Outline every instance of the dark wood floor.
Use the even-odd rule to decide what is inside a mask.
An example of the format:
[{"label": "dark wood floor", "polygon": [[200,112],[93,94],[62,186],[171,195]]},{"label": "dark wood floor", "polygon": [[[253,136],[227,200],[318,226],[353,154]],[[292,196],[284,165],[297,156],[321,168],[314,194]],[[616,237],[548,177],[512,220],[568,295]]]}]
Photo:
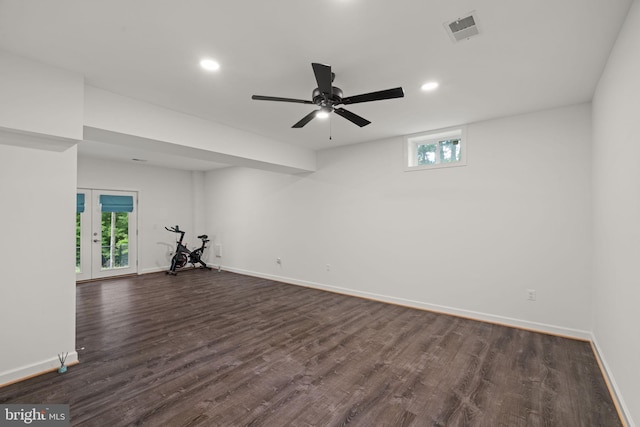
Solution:
[{"label": "dark wood floor", "polygon": [[81,363],[62,375],[51,373],[0,389],[0,403],[70,403],[72,425],[110,426],[135,425],[164,426],[520,426],[617,426],[621,424],[596,361],[588,343],[391,305],[224,272],[193,270],[172,277],[161,274],[82,284],[77,287],[77,342]]}]

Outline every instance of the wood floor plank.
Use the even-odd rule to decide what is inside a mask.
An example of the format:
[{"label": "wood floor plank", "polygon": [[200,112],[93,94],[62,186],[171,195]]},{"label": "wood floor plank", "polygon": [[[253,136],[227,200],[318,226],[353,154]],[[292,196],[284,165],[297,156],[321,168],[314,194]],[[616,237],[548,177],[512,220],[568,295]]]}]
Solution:
[{"label": "wood floor plank", "polygon": [[83,426],[406,426],[617,426],[621,424],[589,343],[304,288],[231,273],[194,270],[171,276],[156,274],[82,284],[77,287],[77,344],[81,363],[63,375],[47,374],[0,389],[0,403],[69,403],[72,425]]}]

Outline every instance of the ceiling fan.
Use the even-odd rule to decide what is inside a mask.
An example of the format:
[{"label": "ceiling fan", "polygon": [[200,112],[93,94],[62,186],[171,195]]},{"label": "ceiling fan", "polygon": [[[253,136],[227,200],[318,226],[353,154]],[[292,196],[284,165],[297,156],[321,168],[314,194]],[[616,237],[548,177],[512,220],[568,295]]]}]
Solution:
[{"label": "ceiling fan", "polygon": [[341,89],[332,85],[335,75],[331,70],[331,66],[312,62],[312,66],[318,86],[312,93],[312,100],[304,100],[269,96],[253,95],[251,99],[260,100],[299,103],[306,104],[315,104],[320,108],[308,114],[292,126],[294,128],[301,128],[311,121],[319,113],[329,113],[334,112],[355,124],[361,127],[365,126],[371,123],[371,122],[341,107],[337,108],[335,106],[405,97],[402,87],[368,93],[347,97],[343,97],[343,93]]}]

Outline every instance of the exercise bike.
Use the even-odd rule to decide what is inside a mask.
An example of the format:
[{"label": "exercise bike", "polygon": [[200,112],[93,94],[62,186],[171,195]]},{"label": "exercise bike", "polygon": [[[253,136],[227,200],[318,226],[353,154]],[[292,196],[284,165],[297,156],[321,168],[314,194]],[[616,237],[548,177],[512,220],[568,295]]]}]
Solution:
[{"label": "exercise bike", "polygon": [[171,260],[171,264],[170,268],[165,274],[177,275],[176,270],[182,268],[188,264],[186,263],[191,263],[195,269],[198,263],[204,268],[211,270],[211,269],[202,259],[203,254],[206,247],[206,243],[210,241],[207,235],[203,235],[197,236],[202,242],[201,246],[191,251],[183,244],[183,240],[185,233],[184,231],[180,230],[178,225],[170,228],[165,227],[166,230],[172,232],[181,234],[177,243],[176,250]]}]

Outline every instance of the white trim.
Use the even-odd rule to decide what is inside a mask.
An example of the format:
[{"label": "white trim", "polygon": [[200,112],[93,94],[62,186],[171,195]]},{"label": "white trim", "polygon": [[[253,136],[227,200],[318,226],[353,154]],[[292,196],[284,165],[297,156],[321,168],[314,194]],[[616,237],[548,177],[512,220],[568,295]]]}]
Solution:
[{"label": "white trim", "polygon": [[631,413],[624,400],[621,392],[616,382],[612,372],[604,356],[604,354],[594,334],[592,333],[590,338],[594,351],[596,357],[599,361],[603,374],[606,378],[610,387],[610,391],[613,395],[612,398],[618,402],[620,415],[624,417],[627,427],[635,427],[636,425],[631,417]]},{"label": "white trim", "polygon": [[529,321],[479,312],[452,307],[395,297],[386,295],[327,285],[319,283],[290,278],[223,266],[223,270],[240,274],[268,279],[285,283],[333,292],[388,303],[420,309],[497,324],[576,339],[587,341],[591,340],[592,334],[588,331]]},{"label": "white trim", "polygon": [[139,275],[162,272],[168,271],[170,268],[170,264],[166,266],[155,267],[142,269],[138,272],[138,276]]},{"label": "white trim", "polygon": [[[20,381],[27,379],[34,376],[50,372],[60,367],[60,362],[57,356],[45,360],[0,373],[0,387],[1,387]],[[78,355],[76,351],[69,352],[64,364],[67,365],[78,363]]]}]

